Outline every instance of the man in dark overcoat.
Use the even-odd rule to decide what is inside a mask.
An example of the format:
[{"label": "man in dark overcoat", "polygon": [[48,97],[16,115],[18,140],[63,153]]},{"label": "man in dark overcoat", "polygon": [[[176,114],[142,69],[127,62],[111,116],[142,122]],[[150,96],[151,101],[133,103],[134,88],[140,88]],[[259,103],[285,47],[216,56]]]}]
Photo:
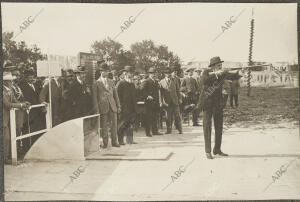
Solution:
[{"label": "man in dark overcoat", "polygon": [[222,86],[225,79],[230,80],[236,76],[236,73],[230,72],[227,70],[222,70],[222,65],[223,61],[217,56],[210,59],[209,69],[204,70],[203,75],[203,90],[201,93],[198,105],[199,109],[203,110],[203,129],[204,133],[205,147],[206,157],[209,159],[213,159],[211,152],[211,131],[212,117],[214,118],[215,134],[215,143],[213,151],[213,155],[228,156],[228,154],[223,153],[221,150],[222,135],[223,125],[223,105]]},{"label": "man in dark overcoat", "polygon": [[124,76],[124,80],[118,82],[117,89],[119,99],[121,108],[121,110],[118,129],[118,140],[120,145],[125,145],[124,142],[124,136],[126,136],[127,144],[133,144],[137,143],[133,141],[133,131],[136,115],[136,101],[137,103],[136,95],[136,91],[135,86],[133,82],[133,78],[134,68],[131,66],[125,66],[124,69],[125,74]]},{"label": "man in dark overcoat", "polygon": [[[145,128],[146,136],[150,137],[153,135],[161,135],[163,134],[158,131],[158,114],[160,109],[160,105],[159,92],[160,88],[159,84],[156,80],[157,75],[156,74],[156,70],[154,67],[150,67],[148,73],[149,73],[149,77],[142,82],[140,88],[142,92],[145,103],[146,112],[145,117]],[[151,136],[150,130],[152,131],[152,135]]]}]

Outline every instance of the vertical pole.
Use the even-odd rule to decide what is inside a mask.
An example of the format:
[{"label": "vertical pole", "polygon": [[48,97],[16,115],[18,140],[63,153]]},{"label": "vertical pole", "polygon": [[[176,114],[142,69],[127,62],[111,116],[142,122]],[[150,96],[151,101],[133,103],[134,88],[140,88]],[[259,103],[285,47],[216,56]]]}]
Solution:
[{"label": "vertical pole", "polygon": [[51,99],[52,101],[51,97],[52,99],[51,92],[51,81],[52,83],[51,78],[52,80],[51,75],[50,68],[49,57],[48,60],[48,70],[49,86],[49,106],[47,112],[47,116],[49,119],[46,124],[47,124],[47,129],[49,125],[49,128],[52,128],[52,103]]},{"label": "vertical pole", "polygon": [[[253,7],[252,9],[252,17],[250,25],[250,36],[249,53],[248,64],[249,66],[253,65],[252,57],[253,41],[254,25],[253,12],[254,14]],[[247,77],[247,90],[248,88],[247,96],[250,96],[251,92],[251,81],[250,83],[251,77],[251,72],[250,68],[248,68]]]},{"label": "vertical pole", "polygon": [[46,128],[49,129],[52,127],[51,120],[50,109],[51,111],[50,105],[51,104],[47,105],[46,120]]},{"label": "vertical pole", "polygon": [[17,165],[17,155],[16,132],[16,117],[15,113],[16,109],[15,110],[14,108],[10,110],[10,127],[11,143],[11,151],[12,163],[13,165]]}]

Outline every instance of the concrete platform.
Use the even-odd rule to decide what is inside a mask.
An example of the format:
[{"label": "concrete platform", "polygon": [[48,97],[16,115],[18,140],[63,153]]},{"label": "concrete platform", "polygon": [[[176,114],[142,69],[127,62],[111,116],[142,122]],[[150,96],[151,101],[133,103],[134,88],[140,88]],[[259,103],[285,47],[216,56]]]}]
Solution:
[{"label": "concrete platform", "polygon": [[[291,123],[283,123],[279,125],[264,125],[262,131],[256,127],[250,128],[243,128],[236,126],[231,126],[224,132],[222,150],[230,155],[229,157],[217,157],[212,160],[207,160],[205,156],[203,138],[202,127],[189,127],[185,126],[183,135],[175,134],[150,137],[145,137],[143,130],[134,135],[137,145],[129,145],[119,148],[112,148],[105,154],[114,154],[119,160],[56,161],[48,162],[38,162],[28,161],[21,167],[5,166],[5,180],[6,200],[14,200],[18,201],[33,200],[97,200],[114,201],[165,200],[240,200],[251,199],[255,200],[264,199],[300,199],[300,142],[298,126]],[[159,151],[165,156],[169,151],[173,153],[172,157],[165,160],[132,161],[122,160],[123,154],[136,158],[143,153],[151,156],[160,157]],[[70,177],[80,167],[85,169],[76,179],[70,182]],[[186,168],[182,175],[173,181],[171,176],[175,176],[175,172],[182,168]],[[284,173],[274,181],[273,176],[282,168],[286,169]]]}]

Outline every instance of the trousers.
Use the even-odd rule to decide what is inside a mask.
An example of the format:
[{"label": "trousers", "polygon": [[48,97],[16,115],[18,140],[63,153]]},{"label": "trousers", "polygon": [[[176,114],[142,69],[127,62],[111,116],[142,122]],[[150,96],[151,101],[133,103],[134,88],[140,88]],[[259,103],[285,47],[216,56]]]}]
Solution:
[{"label": "trousers", "polygon": [[166,126],[167,124],[167,131],[170,132],[172,131],[172,127],[173,117],[175,117],[175,123],[178,130],[178,131],[182,132],[182,127],[180,113],[179,106],[172,103],[170,103],[166,109],[167,115]]},{"label": "trousers", "polygon": [[108,142],[108,137],[109,139],[108,132],[108,127],[109,123],[111,126],[110,130],[111,134],[111,138],[112,144],[118,144],[117,133],[117,113],[113,112],[111,108],[109,108],[109,111],[105,114],[100,114],[100,126],[102,129],[101,135],[102,137],[104,146],[107,146]]},{"label": "trousers", "polygon": [[218,153],[219,152],[221,151],[222,134],[223,126],[223,109],[215,107],[207,109],[205,109],[203,111],[203,128],[204,134],[205,148],[205,152],[207,153],[211,153],[211,132],[212,122],[212,118],[214,119],[215,137],[215,143],[213,151]]},{"label": "trousers", "polygon": [[230,104],[232,108],[233,106],[233,98],[234,100],[235,106],[238,107],[238,94],[231,94],[230,97]]},{"label": "trousers", "polygon": [[146,106],[145,123],[145,129],[146,135],[149,135],[150,133],[150,129],[152,132],[152,134],[157,134],[158,132],[158,122],[159,110],[154,107],[150,106]]}]

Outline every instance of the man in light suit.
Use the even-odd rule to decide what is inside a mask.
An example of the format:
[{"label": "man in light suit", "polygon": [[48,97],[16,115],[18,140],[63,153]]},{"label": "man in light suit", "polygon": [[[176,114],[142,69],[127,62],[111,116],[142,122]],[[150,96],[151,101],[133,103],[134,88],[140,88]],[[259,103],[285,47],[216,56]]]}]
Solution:
[{"label": "man in light suit", "polygon": [[102,129],[102,136],[105,149],[108,145],[108,122],[111,122],[111,138],[113,147],[120,147],[117,137],[117,113],[121,112],[120,104],[117,92],[113,81],[108,78],[108,73],[109,69],[107,65],[103,64],[100,69],[102,71],[100,77],[93,85],[93,102],[95,113],[100,114],[100,126]]},{"label": "man in light suit", "polygon": [[11,72],[3,72],[3,138],[4,156],[4,160],[5,164],[11,163],[9,162],[10,150],[10,144],[11,146],[10,139],[10,109],[12,108],[16,108],[25,109],[29,107],[30,103],[29,102],[25,102],[21,103],[16,99],[12,90],[13,80],[16,79],[12,76]]},{"label": "man in light suit", "polygon": [[166,134],[171,134],[172,130],[172,120],[173,114],[175,117],[175,122],[178,123],[177,128],[179,132],[179,134],[182,134],[182,127],[179,109],[179,103],[181,103],[180,96],[180,90],[176,85],[175,81],[171,78],[171,68],[170,70],[169,68],[165,70],[165,78],[160,81],[161,91],[161,101],[162,105],[166,107],[167,115],[167,130]]}]

